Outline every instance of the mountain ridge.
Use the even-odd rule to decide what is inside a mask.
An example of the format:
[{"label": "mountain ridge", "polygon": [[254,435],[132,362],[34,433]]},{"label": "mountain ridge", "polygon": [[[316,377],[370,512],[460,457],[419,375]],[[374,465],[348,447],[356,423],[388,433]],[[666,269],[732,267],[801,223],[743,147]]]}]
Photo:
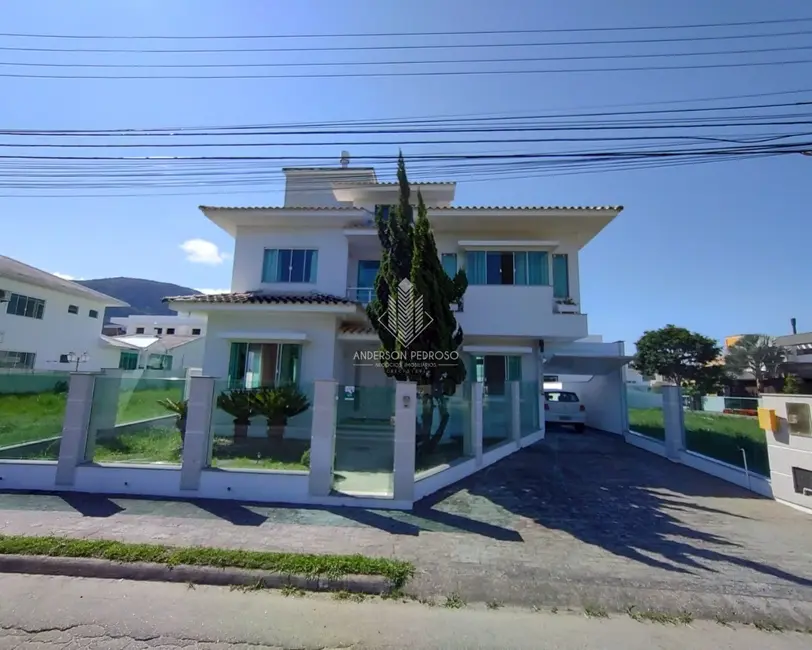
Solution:
[{"label": "mountain ridge", "polygon": [[108,323],[111,317],[125,317],[131,315],[176,315],[162,300],[164,297],[183,295],[199,295],[203,292],[177,284],[137,278],[119,276],[115,277],[84,280],[75,280],[76,283],[105,294],[128,303],[130,307],[109,307],[105,309],[104,322]]}]

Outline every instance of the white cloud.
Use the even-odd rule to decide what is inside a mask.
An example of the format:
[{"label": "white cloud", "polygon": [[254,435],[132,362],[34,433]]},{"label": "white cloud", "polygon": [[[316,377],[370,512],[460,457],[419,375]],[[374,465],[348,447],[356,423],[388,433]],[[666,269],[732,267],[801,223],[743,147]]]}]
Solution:
[{"label": "white cloud", "polygon": [[83,280],[83,278],[78,278],[74,276],[71,276],[71,275],[58,272],[53,272],[52,275],[56,275],[55,276],[68,281]]},{"label": "white cloud", "polygon": [[201,288],[195,289],[204,294],[219,294],[230,293],[230,289],[227,288],[221,289]]},{"label": "white cloud", "polygon": [[190,262],[211,265],[217,265],[221,264],[231,256],[227,253],[220,251],[217,245],[206,240],[200,239],[191,239],[182,243],[180,247],[186,254],[186,260]]}]

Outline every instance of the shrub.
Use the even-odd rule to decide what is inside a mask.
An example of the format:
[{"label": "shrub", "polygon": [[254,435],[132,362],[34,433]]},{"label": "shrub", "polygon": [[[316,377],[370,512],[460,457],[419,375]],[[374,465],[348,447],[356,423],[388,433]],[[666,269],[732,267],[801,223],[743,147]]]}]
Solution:
[{"label": "shrub", "polygon": [[310,468],[311,452],[310,447],[301,455],[300,463],[306,467]]}]

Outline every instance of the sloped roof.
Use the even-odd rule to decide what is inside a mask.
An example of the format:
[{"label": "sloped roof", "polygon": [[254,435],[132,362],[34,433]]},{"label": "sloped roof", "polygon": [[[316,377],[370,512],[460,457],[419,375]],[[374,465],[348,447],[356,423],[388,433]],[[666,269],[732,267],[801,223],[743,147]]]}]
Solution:
[{"label": "sloped roof", "polygon": [[260,291],[253,292],[178,296],[164,298],[162,302],[171,302],[229,304],[309,305],[345,305],[349,306],[358,304],[354,301],[346,298],[325,294],[316,293],[302,294],[291,294],[271,293]]},{"label": "sloped roof", "polygon": [[[429,212],[440,211],[475,211],[498,210],[514,212],[521,211],[613,211],[619,212],[623,210],[623,206],[602,205],[604,206],[434,206],[428,207]],[[206,206],[202,205],[198,208],[204,211],[259,210],[268,211],[272,210],[283,211],[334,211],[338,210],[363,212],[361,208],[350,206],[316,206],[312,207],[300,206],[248,206],[240,207]],[[435,183],[440,186],[446,183]]]},{"label": "sloped roof", "polygon": [[4,277],[55,291],[72,295],[101,303],[106,306],[127,307],[127,303],[74,282],[60,278],[52,274],[9,257],[0,255],[0,277]]}]

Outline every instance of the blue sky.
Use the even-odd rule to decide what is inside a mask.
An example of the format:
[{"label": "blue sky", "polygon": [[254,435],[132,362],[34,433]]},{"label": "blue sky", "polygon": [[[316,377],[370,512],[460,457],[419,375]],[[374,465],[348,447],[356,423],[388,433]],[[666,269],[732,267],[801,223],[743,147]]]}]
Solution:
[{"label": "blue sky", "polygon": [[[790,317],[797,317],[800,331],[812,331],[812,306],[800,289],[810,270],[812,159],[797,155],[713,164],[595,174],[459,181],[456,198],[460,204],[521,205],[623,204],[626,210],[581,253],[582,300],[593,333],[632,342],[645,330],[675,323],[717,338],[740,332],[788,333]],[[2,78],[0,125],[7,129],[88,129],[247,124],[577,110],[602,106],[769,93],[812,87],[812,64],[742,68],[501,76],[298,79],[134,80]],[[507,0],[320,1],[196,0],[110,2],[102,0],[75,0],[71,3],[9,0],[3,4],[2,33],[102,35],[222,35],[442,31],[545,28],[571,28],[714,23],[812,16],[812,7],[805,0],[686,0],[679,3],[649,0]],[[10,197],[14,190],[0,187],[3,227],[0,252],[47,270],[81,278],[136,276],[201,288],[229,287],[231,238],[204,219],[197,205],[271,205],[283,202],[279,184],[252,191],[247,187],[182,188],[183,196],[157,196],[158,190],[138,196],[78,197]],[[144,62],[143,55],[59,54],[0,52],[0,61]],[[288,154],[339,156],[340,146],[308,146]],[[807,53],[738,56],[739,61],[809,58]],[[88,46],[88,41],[46,39],[48,47]],[[44,44],[0,35],[0,45]],[[414,144],[403,149],[406,156],[431,150]],[[792,38],[792,44],[812,46],[812,36]],[[521,47],[491,55],[523,56]],[[578,55],[579,48],[556,48],[563,55]],[[168,47],[190,46],[193,42],[157,42]],[[122,46],[122,42],[90,42],[90,46]],[[354,60],[371,60],[374,55],[359,53]],[[155,47],[156,41],[123,43]],[[395,37],[376,42],[398,44]],[[775,97],[753,102],[786,101]],[[702,44],[711,51],[723,45]],[[811,92],[796,98],[812,100]]]}]

